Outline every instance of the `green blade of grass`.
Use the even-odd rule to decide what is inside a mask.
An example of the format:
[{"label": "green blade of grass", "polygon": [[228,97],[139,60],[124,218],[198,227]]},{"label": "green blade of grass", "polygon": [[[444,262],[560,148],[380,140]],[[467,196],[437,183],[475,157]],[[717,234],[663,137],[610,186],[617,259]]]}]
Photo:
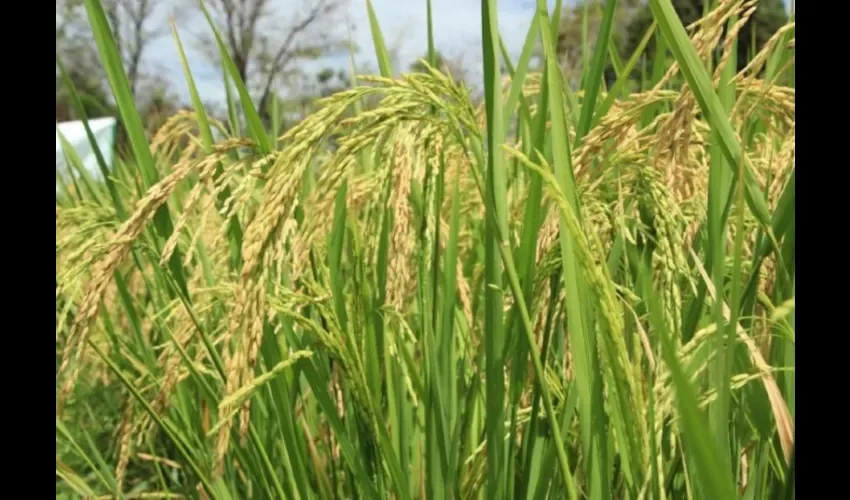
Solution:
[{"label": "green blade of grass", "polygon": [[58,205],[64,208],[72,208],[75,204],[75,199],[78,195],[78,191],[76,194],[72,191],[65,178],[65,174],[57,170],[56,172],[57,188],[58,192],[56,195],[56,201]]},{"label": "green blade of grass", "polygon": [[694,476],[699,479],[701,493],[707,498],[736,498],[735,489],[729,473],[724,471],[717,449],[712,442],[711,431],[700,410],[694,389],[677,357],[673,338],[665,326],[663,315],[663,307],[659,302],[659,293],[651,287],[650,273],[640,258],[636,260],[639,270],[639,280],[643,298],[648,307],[650,323],[661,344],[661,352],[671,374],[676,396],[676,401],[687,446],[687,454],[699,465],[693,469]]},{"label": "green blade of grass", "polygon": [[137,111],[127,77],[124,72],[121,58],[112,36],[110,26],[105,14],[100,0],[85,0],[85,4],[94,37],[111,87],[115,97],[122,121],[130,140],[133,152],[147,187],[154,185],[159,178],[153,157],[146,138],[142,121]]},{"label": "green blade of grass", "polygon": [[[543,214],[541,209],[542,195],[542,181],[539,176],[532,175],[529,183],[528,194],[523,221],[523,230],[517,259],[520,263],[519,274],[522,278],[523,298],[526,304],[531,304],[536,267],[535,262],[535,253],[537,248],[539,232]],[[516,367],[511,376],[511,434],[509,444],[512,456],[514,451],[515,435],[519,430],[516,421],[525,380],[526,366],[529,350],[537,348],[521,336],[516,336],[517,341],[511,341],[508,347],[513,346],[514,353],[512,363]],[[525,152],[530,155],[533,149],[543,149],[545,141],[545,126],[548,113],[548,87],[544,85],[539,96],[538,109],[532,125],[533,130],[529,132],[527,126],[523,130],[523,141]],[[528,63],[527,57],[521,57],[518,72],[513,75],[511,97],[515,89],[521,89]],[[530,55],[534,42],[534,34],[531,30],[537,30],[539,19],[535,14],[523,52],[523,56]],[[518,304],[512,308],[509,324],[512,338],[514,326],[520,322]],[[531,121],[531,115],[524,97],[520,94],[522,101],[523,114]],[[539,401],[540,393],[540,386],[534,385],[532,395],[533,401]],[[541,366],[545,367],[546,355],[548,344],[544,342],[541,358]],[[509,490],[513,494],[524,489],[524,484],[518,484]],[[511,461],[509,469],[510,477],[514,477],[513,471],[516,461]],[[533,431],[535,420],[529,425],[533,430],[528,434],[533,440],[537,437]],[[523,439],[522,449],[527,448],[529,440]],[[530,479],[526,476],[522,478],[527,482]],[[526,469],[521,469],[524,473],[528,473]]]},{"label": "green blade of grass", "polygon": [[[724,344],[718,352],[722,361],[720,381],[721,385],[715,388],[719,393],[714,425],[717,430],[718,449],[723,459],[723,465],[728,470],[732,471],[733,450],[730,441],[729,429],[730,421],[734,425],[734,416],[730,417],[732,402],[732,376],[736,342],[736,328],[738,324],[742,289],[741,288],[744,245],[744,231],[738,229],[735,233],[733,252],[733,258],[730,299],[729,304],[731,312],[728,325],[725,325],[725,335]],[[736,228],[743,228],[745,207],[742,181],[743,173],[740,169],[738,176]]]},{"label": "green blade of grass", "polygon": [[172,35],[176,43],[181,64],[189,91],[192,104],[198,124],[198,128],[200,133],[201,143],[205,153],[210,154],[214,141],[209,120],[204,106],[197,89],[194,78],[191,72],[187,58],[174,21],[172,18],[170,21],[172,31]]},{"label": "green blade of grass", "polygon": [[[582,107],[576,134],[574,150],[580,146],[584,137],[590,130],[605,67],[607,61],[608,51],[618,0],[607,0],[605,4],[605,8],[595,46],[593,58],[590,69],[586,74]],[[586,8],[588,3],[584,2]]]},{"label": "green blade of grass", "polygon": [[341,328],[344,332],[348,326],[348,319],[345,304],[345,294],[341,269],[341,262],[345,236],[346,208],[347,181],[344,181],[336,196],[334,214],[333,228],[330,235],[329,248],[329,259],[331,286],[334,302],[334,307]]},{"label": "green blade of grass", "polygon": [[94,343],[89,340],[89,345],[96,353],[109,367],[112,372],[119,378],[122,383],[131,393],[135,400],[139,402],[145,410],[162,430],[169,436],[192,469],[207,492],[217,498],[214,493],[212,485],[207,477],[200,468],[192,456],[190,450],[186,445],[185,440],[180,437],[176,430],[158,415],[157,413],[126,376],[112,360]]},{"label": "green blade of grass", "polygon": [[56,132],[60,140],[60,144],[67,163],[72,169],[76,171],[82,181],[83,186],[93,201],[99,205],[103,205],[103,201],[100,196],[93,180],[83,164],[82,160],[77,153],[75,149],[57,127]]},{"label": "green blade of grass", "polygon": [[[713,315],[717,331],[715,335],[716,352],[723,355],[716,356],[710,368],[711,388],[717,392],[718,396],[717,402],[709,406],[709,419],[723,470],[729,474],[726,480],[731,481],[732,470],[729,428],[729,412],[731,384],[731,360],[736,320],[726,326],[722,310],[723,302],[723,293],[726,270],[724,264],[726,259],[727,221],[723,212],[727,200],[720,197],[727,194],[731,183],[731,170],[724,165],[726,159],[721,152],[715,131],[713,130],[714,141],[710,150],[709,190],[708,197],[708,257],[713,260],[713,272],[714,286],[720,295],[713,309]],[[730,59],[720,78],[718,90],[720,100],[725,110],[730,112],[735,103],[735,91],[732,80],[735,71],[737,44],[733,43]],[[734,26],[737,16],[733,16],[729,21],[729,27]],[[743,179],[738,177],[739,191]],[[742,231],[735,231],[740,236]]]},{"label": "green blade of grass", "polygon": [[[449,468],[449,450],[451,446],[450,423],[454,417],[454,401],[450,399],[452,379],[448,378],[451,362],[452,349],[443,338],[449,335],[445,328],[451,328],[451,321],[440,321],[440,317],[451,315],[454,309],[454,296],[444,298],[444,307],[448,309],[441,314],[439,302],[439,276],[441,251],[440,208],[443,204],[445,180],[445,157],[441,149],[437,175],[432,191],[434,211],[433,216],[432,246],[429,279],[421,281],[427,294],[427,286],[431,288],[429,296],[421,295],[423,299],[430,299],[430,308],[422,299],[423,311],[430,309],[432,317],[423,332],[424,346],[428,363],[426,369],[428,385],[426,404],[428,408],[426,423],[426,439],[429,452],[426,464],[429,468],[429,498],[440,499],[450,497],[453,487],[451,474]],[[431,67],[438,70],[433,29],[433,21],[431,0],[426,0],[427,26],[427,48],[428,62]],[[447,263],[447,269],[454,269],[454,263]],[[427,225],[429,213],[423,219]],[[423,249],[428,242],[423,238]],[[430,112],[434,113],[436,109],[433,105]],[[451,295],[455,290],[444,291]],[[420,262],[424,264],[424,258]]]},{"label": "green blade of grass", "polygon": [[[56,433],[60,435],[66,440],[73,450],[84,462],[92,471],[99,481],[113,492],[117,492],[117,485],[112,472],[102,465],[105,462],[95,446],[92,454],[96,456],[93,460],[76,440],[64,423],[57,419],[56,422]],[[88,441],[92,441],[84,429],[83,432]]]},{"label": "green blade of grass", "polygon": [[93,498],[96,494],[86,483],[86,481],[72,470],[63,464],[60,463],[56,465],[56,476],[71,487],[77,495],[87,498]]},{"label": "green blade of grass", "polygon": [[[560,428],[563,435],[567,434],[571,425],[576,412],[576,408],[579,402],[579,394],[574,384],[570,384],[565,388],[566,394],[566,399],[563,404],[563,410],[561,415],[562,421],[558,424],[561,427],[552,427],[553,430]],[[541,478],[549,477],[552,481],[551,475],[546,472],[555,472],[554,465],[555,460],[551,456],[557,452],[557,447],[553,446],[549,446],[545,453],[544,457],[541,461]],[[533,497],[536,500],[543,500],[551,483],[544,481],[539,481]],[[575,486],[570,486],[572,483],[569,476],[565,476],[565,481],[568,488],[568,493],[572,492],[570,498],[579,498],[571,496],[575,494]]]},{"label": "green blade of grass", "polygon": [[369,477],[364,468],[360,457],[348,436],[350,436],[338,414],[335,404],[327,392],[327,383],[314,367],[311,361],[305,360],[299,360],[298,364],[313,389],[313,393],[326,416],[331,427],[337,439],[342,453],[345,457],[357,480],[357,486],[362,489],[366,497],[375,500],[381,499],[373,482]]},{"label": "green blade of grass", "polygon": [[[302,498],[309,498],[310,490],[308,483],[307,461],[305,455],[305,444],[296,426],[297,419],[290,404],[292,397],[290,388],[295,377],[280,376],[270,381],[268,390],[272,397],[272,404],[275,410],[274,414],[279,424],[280,436],[283,441],[286,455],[291,468],[295,489]],[[274,335],[268,335],[263,339],[262,354],[268,366],[276,366],[283,361],[283,352],[280,344]],[[322,481],[318,483],[323,486]]]},{"label": "green blade of grass", "polygon": [[[452,191],[451,215],[448,240],[446,246],[443,279],[443,288],[446,295],[442,303],[441,352],[442,364],[441,369],[445,376],[448,402],[454,422],[450,420],[450,424],[457,424],[457,418],[455,414],[457,403],[456,360],[454,326],[457,292],[457,269],[460,223],[460,172],[456,170]],[[456,471],[451,462],[456,459],[460,451],[460,443],[457,439],[451,440],[452,436],[448,436],[450,448],[448,470],[448,493],[453,495],[457,478]]]},{"label": "green blade of grass", "polygon": [[[203,150],[207,154],[211,154],[214,141],[210,124],[205,108],[199,94],[173,19],[171,19],[172,33],[175,40],[195,113],[200,133]],[[231,259],[231,269],[237,269],[241,267],[241,252],[243,233],[241,225],[235,213],[229,220],[227,233],[230,241]],[[231,197],[231,191],[228,185],[218,191],[217,204],[220,212]],[[214,180],[218,180],[223,174],[223,167],[219,162],[214,175]]]},{"label": "green blade of grass", "polygon": [[[602,384],[598,362],[595,335],[588,328],[588,306],[585,301],[587,287],[576,259],[575,244],[567,227],[564,217],[560,217],[560,239],[562,264],[564,268],[568,328],[575,366],[575,377],[581,403],[579,407],[582,444],[587,457],[591,499],[598,500],[609,498],[608,483],[604,477],[608,469],[606,451],[602,445],[607,435],[607,424],[602,402]],[[562,98],[562,81],[549,24],[546,18],[546,4],[543,0],[537,2],[547,67],[552,127],[552,143],[554,167],[559,186],[577,220],[581,220],[571,156],[564,104]]]},{"label": "green blade of grass", "polygon": [[535,40],[538,34],[539,17],[535,14],[530,24],[519,60],[515,69],[510,64],[508,58],[508,53],[502,36],[499,40],[500,44],[500,49],[512,79],[509,94],[504,106],[505,114],[504,118],[505,120],[504,129],[508,130],[518,101],[520,102],[525,119],[530,120],[531,116],[525,97],[522,93],[522,84],[525,82],[531,58],[534,52],[535,44]]},{"label": "green blade of grass", "polygon": [[367,8],[372,38],[374,45],[381,75],[385,77],[391,77],[393,73],[390,56],[385,43],[371,0],[366,0],[366,4]]},{"label": "green blade of grass", "polygon": [[[612,67],[614,71],[615,77],[618,79],[626,73],[626,69],[624,65],[621,57],[615,44],[613,38],[610,44],[609,42],[608,51],[608,56],[611,62]],[[603,80],[603,85],[605,85],[605,81]],[[638,52],[637,48],[635,52]]]},{"label": "green blade of grass", "polygon": [[[225,88],[225,99],[227,107],[227,114],[229,131],[232,137],[237,137],[242,136],[241,126],[235,97],[234,97],[230,79],[227,70],[222,75],[224,90]],[[230,155],[233,160],[238,159],[238,151],[233,149]]]},{"label": "green blade of grass", "polygon": [[120,220],[125,220],[128,216],[127,211],[119,194],[117,188],[95,137],[89,125],[88,119],[86,115],[85,109],[76,91],[76,87],[69,77],[66,70],[59,57],[57,56],[56,62],[63,80],[71,98],[72,103],[76,112],[83,124],[90,145],[95,155],[99,169],[112,199],[113,205]]},{"label": "green blade of grass", "polygon": [[[436,68],[437,66],[436,54],[434,41],[433,30],[432,7],[431,0],[426,0],[427,36],[427,46],[428,62],[432,67]],[[371,2],[368,3],[371,10]]]},{"label": "green blade of grass", "polygon": [[[533,498],[534,493],[542,484],[546,483],[545,467],[554,471],[554,460],[543,461],[542,459],[546,445],[545,434],[539,431],[538,419],[533,417],[528,426],[527,435],[523,440],[523,465],[521,469],[523,477],[522,485],[525,489],[520,492],[526,499]],[[560,289],[560,277],[554,274],[550,279],[550,298],[548,302],[546,319],[541,350],[541,363],[545,367],[551,346],[552,334],[555,327],[555,315],[558,304],[558,293]],[[536,390],[532,397],[531,415],[536,415],[539,408],[541,396],[540,391]],[[550,450],[554,451],[554,447],[550,446]],[[575,390],[571,396],[575,397]]]},{"label": "green blade of grass", "polygon": [[500,246],[500,235],[507,235],[505,200],[506,195],[504,154],[500,147],[504,142],[504,118],[502,113],[501,78],[500,64],[496,48],[498,44],[498,18],[495,0],[481,0],[481,9],[485,98],[487,129],[487,135],[486,206],[487,213],[485,235],[485,371],[487,380],[486,393],[487,478],[486,489],[488,498],[502,498],[506,493],[506,462],[504,442],[504,387],[503,383],[504,363],[504,336],[502,284],[502,271],[497,251]]},{"label": "green blade of grass", "polygon": [[657,22],[653,20],[653,22],[620,73],[616,81],[603,101],[599,105],[593,119],[593,126],[596,126],[599,122],[608,112],[625,86],[630,80],[632,72],[645,51],[648,44],[655,33]]},{"label": "green blade of grass", "polygon": [[253,138],[259,146],[262,153],[267,154],[271,152],[274,148],[272,143],[267,134],[260,117],[245,84],[242,80],[225,44],[212,19],[203,1],[201,0],[201,5],[202,11],[214,35],[223,62],[226,70],[234,82],[240,97],[240,102],[251,134]]},{"label": "green blade of grass", "polygon": [[[136,161],[140,169],[146,188],[151,188],[159,179],[155,163],[145,133],[141,118],[136,108],[127,77],[123,69],[121,57],[111,34],[111,30],[100,0],[85,0],[85,6],[101,59],[118,106],[122,121],[130,140]],[[163,204],[155,213],[154,222],[159,238],[165,242],[173,233],[173,225],[167,205]],[[183,272],[181,252],[177,249],[173,253],[169,262],[169,270],[174,276],[179,289],[188,295],[187,283]]]},{"label": "green blade of grass", "polygon": [[[793,232],[789,230],[794,227],[795,215],[795,168],[791,173],[790,177],[776,206],[773,216],[773,234],[778,238],[793,238]],[[759,276],[757,272],[752,272],[745,289],[742,314],[752,310],[756,299]],[[754,260],[754,271],[759,269],[765,260],[775,249],[770,239],[765,239],[760,246]],[[742,318],[743,325],[747,326],[752,322],[749,318]]]}]

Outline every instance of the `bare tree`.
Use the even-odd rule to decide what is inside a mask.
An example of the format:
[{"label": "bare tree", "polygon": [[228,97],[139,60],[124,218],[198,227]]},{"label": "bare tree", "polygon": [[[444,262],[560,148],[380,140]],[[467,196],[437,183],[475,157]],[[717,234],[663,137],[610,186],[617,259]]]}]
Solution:
[{"label": "bare tree", "polygon": [[[279,14],[272,0],[206,0],[205,4],[216,28],[220,32],[238,73],[243,82],[259,95],[258,106],[261,113],[265,113],[275,84],[295,72],[293,68],[298,61],[316,59],[335,51],[348,49],[346,30],[340,28],[339,23],[345,22],[344,10],[347,0],[302,0],[301,8],[285,7],[286,15]],[[212,34],[200,34],[201,49],[213,60],[220,63],[220,56]]]},{"label": "bare tree", "polygon": [[65,121],[79,118],[70,100],[70,94],[59,69],[60,61],[82,102],[87,117],[96,117],[108,113],[109,102],[103,69],[100,63],[92,35],[87,23],[86,15],[81,0],[57,0],[56,5],[56,121]]},{"label": "bare tree", "polygon": [[175,7],[169,0],[104,0],[104,7],[113,31],[113,36],[122,58],[133,95],[135,96],[139,87],[141,65],[145,51],[152,42],[168,34],[170,27],[167,21],[168,7]]},{"label": "bare tree", "polygon": [[[153,42],[169,33],[170,28],[167,18],[169,14],[180,20],[185,9],[178,8],[178,3],[173,0],[101,0],[111,28],[113,39],[121,55],[122,61],[133,94],[135,97],[145,73],[143,69],[144,56]],[[84,58],[96,60],[97,50],[94,43],[88,17],[81,0],[57,0],[57,54],[69,59],[80,60]],[[67,65],[75,61],[63,61]]]}]

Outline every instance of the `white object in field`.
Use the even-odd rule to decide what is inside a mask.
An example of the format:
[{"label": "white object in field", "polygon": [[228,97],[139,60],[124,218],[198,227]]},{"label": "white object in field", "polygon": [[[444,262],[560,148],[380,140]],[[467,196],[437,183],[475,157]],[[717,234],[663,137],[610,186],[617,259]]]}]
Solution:
[{"label": "white object in field", "polygon": [[[57,123],[56,146],[56,165],[57,171],[65,173],[71,166],[67,164],[59,133],[73,148],[88,173],[94,178],[98,179],[102,178],[96,155],[87,135],[83,121],[79,120]],[[113,149],[117,120],[113,117],[88,120],[88,124],[90,128],[107,167],[111,170],[113,159]]]}]

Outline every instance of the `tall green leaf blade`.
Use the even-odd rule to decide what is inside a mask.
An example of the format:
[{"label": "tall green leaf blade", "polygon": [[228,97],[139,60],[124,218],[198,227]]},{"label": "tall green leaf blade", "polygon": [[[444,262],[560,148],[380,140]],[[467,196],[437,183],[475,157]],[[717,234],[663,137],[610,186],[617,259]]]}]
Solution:
[{"label": "tall green leaf blade", "polygon": [[336,406],[327,391],[328,384],[314,367],[311,360],[299,360],[298,364],[309,382],[317,401],[325,414],[339,444],[342,453],[346,459],[357,480],[357,487],[362,490],[366,497],[373,500],[377,500],[381,498],[375,488],[374,482],[370,479],[363,466],[361,458],[357,453],[348,432],[339,416]]},{"label": "tall green leaf blade", "polygon": [[501,235],[507,235],[507,215],[505,209],[506,194],[504,153],[501,148],[505,138],[502,108],[500,63],[497,51],[498,41],[498,18],[495,0],[481,0],[481,9],[485,97],[487,133],[486,207],[487,212],[485,235],[485,369],[487,381],[486,389],[487,483],[487,497],[492,498],[502,498],[506,493],[506,461],[504,441],[504,386],[503,382],[504,364],[504,336],[502,284],[502,271],[497,253]]},{"label": "tall green leaf blade", "polygon": [[112,199],[113,205],[120,220],[125,220],[128,215],[126,208],[118,192],[117,187],[111,173],[89,124],[84,107],[77,93],[75,86],[69,77],[66,70],[59,57],[56,58],[57,64],[60,70],[60,73],[70,96],[76,112],[83,124],[90,145],[95,155],[99,169]]},{"label": "tall green leaf blade", "polygon": [[[716,356],[711,368],[711,386],[718,394],[718,400],[709,407],[709,417],[711,421],[711,427],[723,468],[731,475],[727,479],[731,481],[732,470],[729,428],[729,414],[731,383],[731,366],[737,318],[733,318],[727,326],[723,313],[724,293],[727,223],[723,210],[727,200],[720,197],[726,195],[732,183],[732,170],[724,165],[726,159],[718,147],[719,141],[715,141],[711,149],[711,161],[709,175],[709,216],[708,220],[709,240],[708,254],[713,261],[713,278],[718,297],[713,309],[713,315],[717,330],[715,337],[716,352],[723,355]],[[731,48],[731,56],[720,76],[718,94],[725,111],[730,112],[735,104],[735,90],[733,80],[737,59],[737,44],[733,41]],[[738,17],[733,15],[729,22],[729,29],[733,26]],[[742,180],[739,176],[738,182],[740,190]],[[742,231],[736,231],[737,236],[742,236]],[[743,210],[744,206],[738,206],[739,210]],[[733,257],[738,261],[740,255]]]},{"label": "tall green leaf blade", "polygon": [[[205,108],[198,91],[186,57],[184,49],[175,25],[172,19],[172,31],[176,44],[197,120],[201,138],[201,142],[205,153],[210,154],[214,143],[211,127]],[[234,213],[228,222],[228,237],[231,243],[230,247],[231,253],[231,268],[238,269],[241,265],[241,252],[243,232],[238,216]],[[231,196],[231,191],[229,185],[218,191],[217,206],[221,211]],[[219,163],[216,168],[215,181],[223,175],[223,166]]]},{"label": "tall green leaf blade", "polygon": [[[597,39],[592,62],[590,69],[585,75],[584,95],[579,122],[576,132],[575,149],[580,146],[584,137],[590,130],[605,67],[614,19],[618,3],[618,0],[607,0],[605,4],[605,8]],[[585,1],[585,6],[589,5]]]},{"label": "tall green leaf blade", "polygon": [[59,138],[61,147],[67,163],[72,169],[76,171],[79,177],[82,181],[83,186],[93,201],[99,205],[103,205],[103,201],[100,196],[93,180],[75,149],[57,127],[56,131]]},{"label": "tall green leaf blade", "polygon": [[650,27],[627,62],[625,66],[621,71],[616,81],[605,98],[599,105],[593,119],[594,126],[606,115],[624,88],[630,80],[632,72],[643,55],[646,48],[655,33],[657,22],[654,20]]},{"label": "tall green leaf blade", "polygon": [[650,273],[641,259],[636,259],[639,269],[639,281],[643,299],[647,302],[650,322],[656,336],[660,339],[662,355],[670,372],[676,397],[676,403],[684,436],[686,440],[686,452],[695,465],[692,473],[699,481],[701,494],[708,498],[736,498],[735,488],[728,471],[724,471],[717,449],[712,442],[710,428],[699,408],[697,396],[684,368],[678,359],[672,333],[666,328],[663,316],[663,308],[658,299],[660,295],[652,286]]},{"label": "tall green leaf blade", "polygon": [[525,119],[530,120],[531,116],[525,97],[522,93],[522,86],[526,79],[531,58],[533,54],[535,46],[535,39],[538,34],[539,17],[535,14],[531,22],[519,60],[515,69],[510,67],[507,55],[507,49],[503,40],[500,36],[500,48],[512,78],[510,92],[504,106],[505,114],[505,120],[504,129],[508,130],[518,101],[521,101],[522,111]]},{"label": "tall green leaf blade", "polygon": [[[567,313],[567,322],[575,367],[575,374],[580,404],[579,408],[581,433],[584,453],[587,457],[591,499],[598,500],[609,498],[609,485],[606,479],[608,467],[607,456],[604,444],[607,434],[607,424],[602,402],[602,382],[598,363],[595,334],[588,327],[588,305],[585,301],[587,287],[575,253],[575,243],[562,215],[560,222],[561,261],[564,269]],[[570,150],[562,87],[562,81],[549,24],[546,18],[546,5],[544,0],[537,1],[547,67],[552,125],[552,142],[554,167],[559,186],[577,220],[581,219]]]},{"label": "tall green leaf blade", "polygon": [[259,114],[247,89],[246,83],[242,79],[216,26],[202,0],[201,3],[203,13],[214,35],[223,62],[226,70],[234,82],[240,97],[240,102],[251,134],[259,146],[263,154],[267,154],[273,151],[274,147],[264,127]]},{"label": "tall green leaf blade", "polygon": [[390,56],[385,43],[384,38],[377,19],[371,0],[366,0],[366,4],[367,8],[372,38],[375,48],[381,75],[385,77],[391,77],[393,74],[393,70]]},{"label": "tall green leaf blade", "polygon": [[141,118],[135,106],[134,100],[118,49],[112,37],[112,33],[100,0],[84,0],[92,30],[108,81],[112,89],[123,124],[129,137],[133,152],[147,187],[154,185],[159,179],[153,156],[149,147]]},{"label": "tall green leaf blade", "polygon": [[[130,140],[135,159],[140,169],[147,190],[156,184],[159,178],[154,159],[147,140],[141,118],[136,108],[128,80],[123,68],[121,57],[112,35],[102,4],[99,0],[84,0],[96,43],[125,128]],[[155,211],[154,222],[159,237],[163,242],[170,237],[173,231],[173,224],[166,204]],[[188,295],[188,290],[183,270],[181,253],[178,248],[173,253],[169,261],[169,270],[173,275],[180,291]]]}]

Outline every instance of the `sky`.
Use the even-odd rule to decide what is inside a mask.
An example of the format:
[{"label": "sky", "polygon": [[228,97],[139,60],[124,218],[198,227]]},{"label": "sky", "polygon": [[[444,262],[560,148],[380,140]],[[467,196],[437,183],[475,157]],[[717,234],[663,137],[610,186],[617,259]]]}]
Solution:
[{"label": "sky", "polygon": [[[435,46],[451,57],[460,56],[468,66],[474,69],[471,76],[480,75],[481,57],[481,23],[480,12],[481,0],[432,0]],[[427,14],[425,0],[371,0],[387,44],[399,46],[399,70],[403,70],[427,52]],[[224,102],[225,95],[220,70],[207,62],[205,58],[191,49],[191,34],[209,29],[204,18],[196,16],[185,21],[179,32],[190,63],[191,70],[202,99],[207,102]],[[513,59],[518,57],[534,12],[535,0],[498,0],[498,16],[501,33]],[[170,35],[154,41],[146,55],[147,60],[155,61],[165,77],[173,83],[173,89],[188,102],[188,93],[174,39]],[[349,0],[348,15],[355,29],[352,35],[357,46],[361,48],[355,59],[359,71],[377,71],[365,0]],[[348,54],[305,64],[305,69],[320,69],[328,66],[349,69]],[[271,0],[276,9],[294,4],[287,0]],[[573,4],[574,0],[566,0],[564,4]],[[791,0],[784,0],[787,7]],[[344,31],[344,24],[338,28]]]},{"label": "sky", "polygon": [[[432,0],[432,10],[436,48],[451,57],[458,56],[477,71],[481,63],[481,35],[480,0]],[[396,71],[404,70],[427,52],[427,14],[425,0],[371,0],[387,45],[398,47],[399,66]],[[207,62],[205,57],[191,49],[192,34],[209,30],[205,19],[195,16],[185,22],[178,30],[199,92],[204,101],[223,102],[225,95],[220,70]],[[500,0],[498,16],[501,32],[512,55],[516,57],[520,51],[534,12],[533,7],[535,0]],[[359,71],[377,72],[378,68],[372,41],[365,0],[349,0],[348,15],[354,27],[352,35],[356,45],[362,49],[354,56]],[[151,44],[145,56],[148,61],[154,62],[174,85],[174,90],[183,98],[188,99],[188,93],[174,39],[167,35]],[[346,53],[303,64],[306,69],[319,69],[329,66],[347,70],[350,66],[349,57]],[[277,8],[293,3],[286,0],[271,0]],[[345,36],[345,26],[340,24],[341,36]]]}]

